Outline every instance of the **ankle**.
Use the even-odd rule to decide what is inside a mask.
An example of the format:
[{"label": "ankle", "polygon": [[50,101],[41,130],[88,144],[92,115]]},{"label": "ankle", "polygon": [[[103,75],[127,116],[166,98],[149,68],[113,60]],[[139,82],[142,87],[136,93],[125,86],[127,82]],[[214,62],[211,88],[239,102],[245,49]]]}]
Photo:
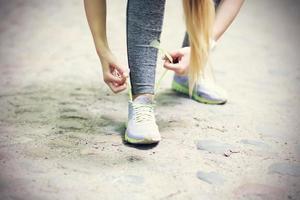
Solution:
[{"label": "ankle", "polygon": [[146,94],[137,94],[132,96],[132,97],[134,101],[137,97],[142,96],[146,96],[150,98],[152,101],[154,98],[154,94],[144,93]]}]

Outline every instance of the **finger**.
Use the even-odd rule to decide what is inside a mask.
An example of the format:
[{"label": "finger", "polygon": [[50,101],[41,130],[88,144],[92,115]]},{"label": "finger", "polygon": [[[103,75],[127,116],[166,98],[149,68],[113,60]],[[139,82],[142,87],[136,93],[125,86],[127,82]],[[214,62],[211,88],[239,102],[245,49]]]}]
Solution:
[{"label": "finger", "polygon": [[172,56],[167,52],[166,51],[166,55],[165,55],[168,60],[172,63],[173,63],[173,59],[174,60]]},{"label": "finger", "polygon": [[162,58],[162,60],[169,61],[171,63],[173,63],[175,59],[178,59],[176,58],[175,58],[169,55],[170,56],[164,55]]},{"label": "finger", "polygon": [[129,73],[129,69],[128,67],[124,67],[124,66],[117,64],[112,65],[113,69],[114,67],[113,71],[116,70],[117,70],[117,71],[119,74],[120,75],[123,77],[127,78]]},{"label": "finger", "polygon": [[127,88],[127,84],[125,83],[122,85],[115,85],[115,84],[111,82],[112,83],[108,83],[108,85],[113,92],[116,93],[120,92],[126,89]]},{"label": "finger", "polygon": [[122,75],[124,78],[128,78],[129,76],[129,68],[127,68],[125,72],[124,71]]},{"label": "finger", "polygon": [[127,84],[125,84],[115,87],[115,90],[117,93],[122,91],[126,89],[127,88]]},{"label": "finger", "polygon": [[119,77],[115,76],[110,73],[107,73],[105,77],[106,77],[105,80],[105,82],[114,82],[120,84],[124,84],[122,83],[126,82],[126,78],[124,77]]},{"label": "finger", "polygon": [[173,71],[177,74],[185,74],[185,69],[182,65],[169,63],[169,64],[164,65],[165,68],[169,70]]},{"label": "finger", "polygon": [[183,69],[183,66],[178,63],[174,64],[169,62],[170,61],[165,61],[164,63],[164,67],[167,69],[174,71],[181,70]]},{"label": "finger", "polygon": [[171,52],[170,53],[171,57],[173,58],[177,58],[183,56],[182,52],[178,50]]},{"label": "finger", "polygon": [[178,59],[178,58],[183,56],[183,55],[180,51],[176,50],[177,51],[174,51],[170,53],[169,52],[169,56],[165,55],[162,57],[162,60],[166,60],[170,61],[170,62],[175,60]]},{"label": "finger", "polygon": [[118,87],[122,85],[127,84],[127,82],[125,82],[121,84],[115,82],[111,82],[113,86]]}]

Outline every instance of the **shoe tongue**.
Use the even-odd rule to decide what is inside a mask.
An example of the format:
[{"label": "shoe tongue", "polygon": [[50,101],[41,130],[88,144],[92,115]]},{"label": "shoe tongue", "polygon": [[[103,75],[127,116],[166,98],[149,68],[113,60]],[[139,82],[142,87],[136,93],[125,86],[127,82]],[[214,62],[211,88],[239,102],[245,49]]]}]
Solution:
[{"label": "shoe tongue", "polygon": [[151,97],[145,95],[141,95],[139,96],[136,98],[135,98],[134,102],[136,103],[145,104],[149,104],[153,103],[153,101]]}]

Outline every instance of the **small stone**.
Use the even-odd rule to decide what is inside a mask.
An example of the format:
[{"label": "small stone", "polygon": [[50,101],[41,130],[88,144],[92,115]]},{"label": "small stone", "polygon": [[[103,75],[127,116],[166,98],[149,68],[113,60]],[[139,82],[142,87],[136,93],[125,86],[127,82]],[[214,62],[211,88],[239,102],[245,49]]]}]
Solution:
[{"label": "small stone", "polygon": [[199,178],[201,180],[210,184],[218,185],[222,185],[225,181],[224,177],[220,174],[216,172],[208,172],[198,171],[197,174],[197,178]]},{"label": "small stone", "polygon": [[142,157],[138,156],[129,156],[126,158],[128,162],[129,161],[131,163],[141,161],[143,160]]},{"label": "small stone", "polygon": [[235,149],[233,150],[226,150],[224,153],[225,158],[226,157],[230,157],[233,153],[240,153],[240,151]]},{"label": "small stone", "polygon": [[225,151],[224,154],[225,157],[231,157],[229,156],[233,153],[232,152],[228,150],[229,151]]},{"label": "small stone", "polygon": [[269,167],[269,173],[276,173],[284,175],[297,176],[297,177],[300,176],[300,165],[287,163],[275,163],[270,166]]},{"label": "small stone", "polygon": [[[200,150],[209,151],[207,152],[218,154],[224,155],[224,153],[231,150],[231,149],[237,149],[234,146],[229,144],[220,142],[213,140],[202,140],[197,143],[197,149]],[[235,151],[237,150],[233,150]]]},{"label": "small stone", "polygon": [[129,184],[140,185],[144,183],[145,181],[144,177],[135,175],[121,175],[123,176],[115,177],[113,180],[113,182],[118,182],[120,184]]}]

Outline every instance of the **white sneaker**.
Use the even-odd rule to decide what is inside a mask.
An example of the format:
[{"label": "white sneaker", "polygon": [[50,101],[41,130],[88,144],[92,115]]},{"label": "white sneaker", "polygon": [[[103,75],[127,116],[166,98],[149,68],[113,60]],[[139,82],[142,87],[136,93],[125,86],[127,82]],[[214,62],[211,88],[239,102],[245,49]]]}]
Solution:
[{"label": "white sneaker", "polygon": [[[221,88],[212,80],[203,78],[202,77],[196,85],[194,90],[193,91],[192,98],[197,101],[202,103],[211,104],[225,104],[227,101],[227,93]],[[188,77],[186,76],[180,76],[174,75],[174,78],[172,84],[172,89],[176,91],[184,94],[189,95]]]},{"label": "white sneaker", "polygon": [[155,120],[154,108],[154,104],[153,100],[149,97],[145,95],[139,95],[134,101],[130,101],[128,107],[128,119],[127,128],[125,134],[125,141],[135,144],[145,144],[158,143],[161,139],[158,127]]}]

